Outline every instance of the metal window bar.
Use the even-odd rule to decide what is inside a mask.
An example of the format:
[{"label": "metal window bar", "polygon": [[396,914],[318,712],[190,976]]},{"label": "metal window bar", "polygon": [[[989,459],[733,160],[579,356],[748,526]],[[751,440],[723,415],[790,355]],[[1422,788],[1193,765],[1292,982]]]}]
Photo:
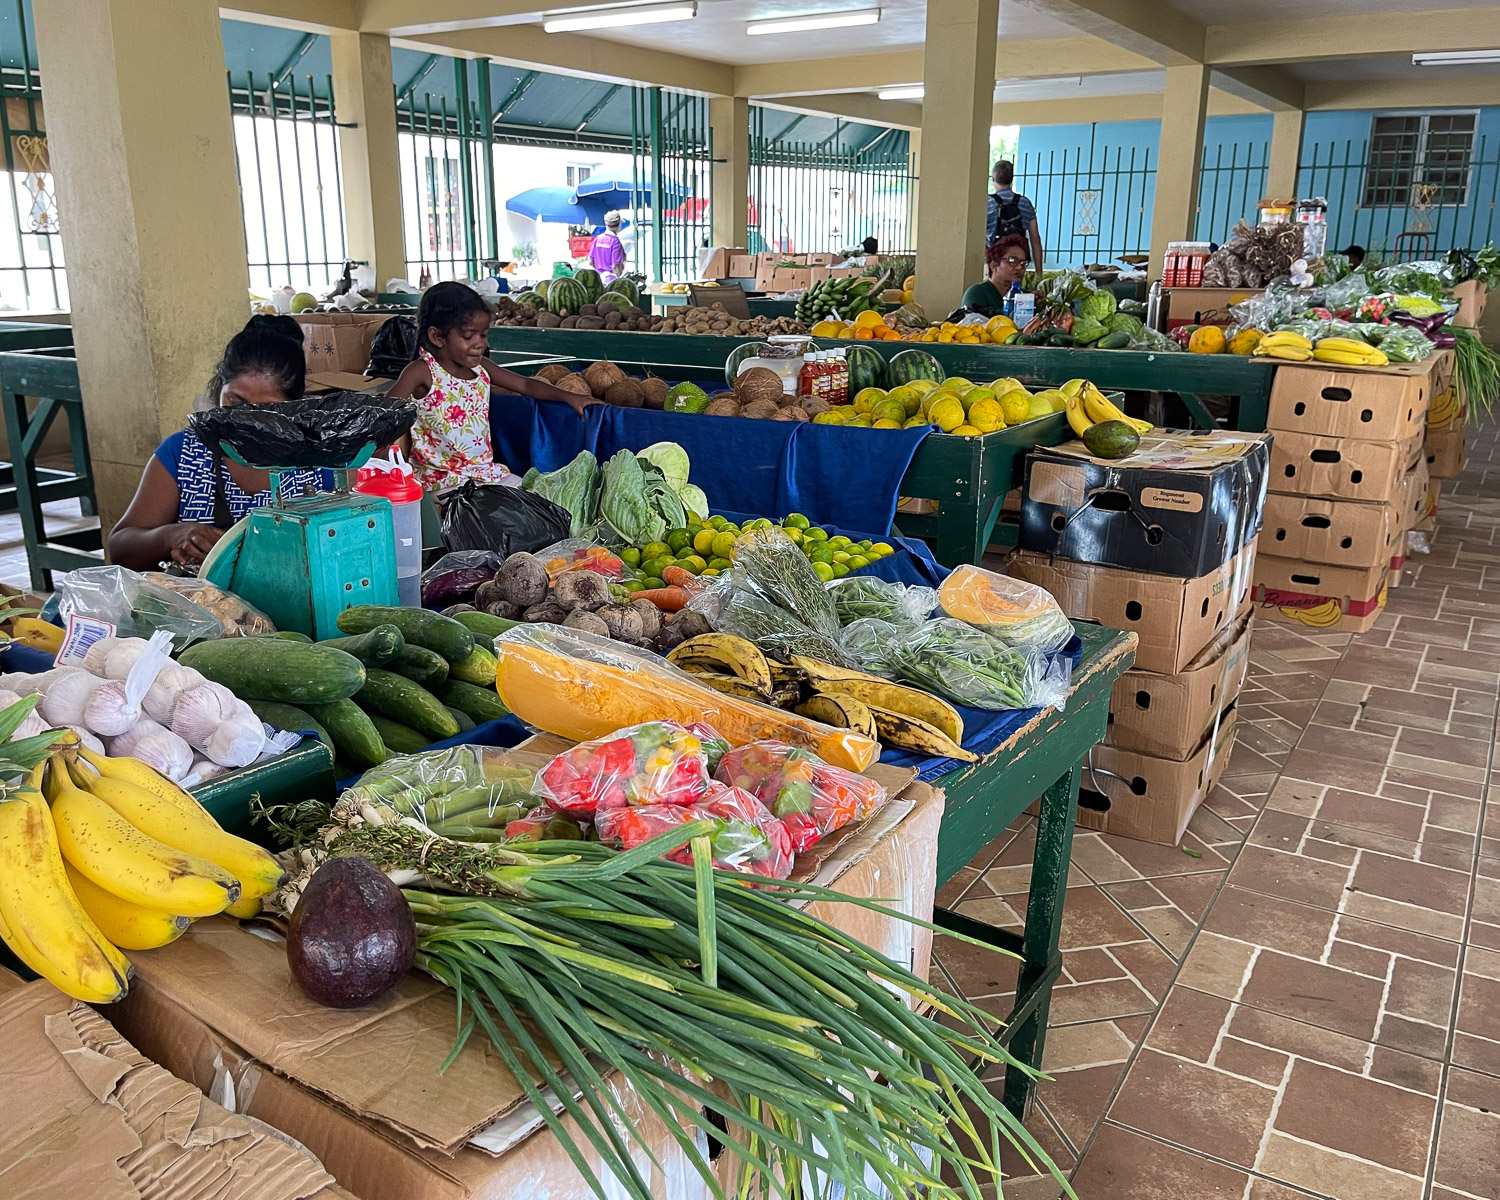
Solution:
[{"label": "metal window bar", "polygon": [[251,287],[275,288],[287,286],[325,293],[342,272],[347,256],[337,128],[331,102],[332,78],[325,78],[325,95],[319,97],[314,76],[277,75],[248,72],[241,76],[228,75],[241,201]]},{"label": "metal window bar", "polygon": [[1156,167],[1149,147],[1098,146],[1094,129],[1088,145],[1022,154],[1016,166],[1015,190],[1031,199],[1036,207],[1047,269],[1096,263],[1109,264],[1121,255],[1150,252],[1150,207],[1155,188]]},{"label": "metal window bar", "polygon": [[43,210],[50,218],[45,224],[35,219],[38,200],[32,185],[51,193],[51,170],[31,171],[24,157],[17,159],[21,139],[28,139],[32,165],[46,163],[46,136],[39,120],[40,72],[30,57],[28,42],[28,6],[21,0],[12,0],[14,21],[6,26],[17,40],[13,46],[8,37],[3,49],[10,64],[0,70],[0,136],[4,140],[6,169],[4,183],[12,220],[8,230],[0,232],[0,303],[23,310],[66,309],[69,303],[62,245],[53,210]]},{"label": "metal window bar", "polygon": [[1266,193],[1270,149],[1269,142],[1218,144],[1211,162],[1205,154],[1200,173],[1194,239],[1222,244],[1230,237],[1237,222],[1243,219],[1252,226],[1257,222],[1258,202]]}]

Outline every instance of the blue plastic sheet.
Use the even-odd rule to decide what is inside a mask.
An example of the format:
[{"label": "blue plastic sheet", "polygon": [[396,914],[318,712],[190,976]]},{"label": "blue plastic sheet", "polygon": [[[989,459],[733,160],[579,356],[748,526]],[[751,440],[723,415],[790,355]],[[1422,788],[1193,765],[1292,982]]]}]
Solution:
[{"label": "blue plastic sheet", "polygon": [[[531,731],[517,718],[512,715],[478,724],[475,728],[444,740],[433,742],[419,754],[460,745],[475,745],[507,748],[515,746],[531,735]],[[336,782],[336,790],[341,792],[357,783],[360,776],[356,775],[341,779]]]},{"label": "blue plastic sheet", "polygon": [[520,475],[532,466],[547,472],[563,466],[585,448],[603,461],[621,449],[639,450],[662,440],[682,444],[692,463],[691,482],[703,489],[716,509],[774,517],[800,511],[816,524],[864,528],[886,537],[894,520],[900,484],[921,441],[932,432],[930,427],[873,431],[801,422],[733,420],[604,405],[589,406],[582,421],[567,405],[517,396],[491,394],[491,421],[495,458]]}]

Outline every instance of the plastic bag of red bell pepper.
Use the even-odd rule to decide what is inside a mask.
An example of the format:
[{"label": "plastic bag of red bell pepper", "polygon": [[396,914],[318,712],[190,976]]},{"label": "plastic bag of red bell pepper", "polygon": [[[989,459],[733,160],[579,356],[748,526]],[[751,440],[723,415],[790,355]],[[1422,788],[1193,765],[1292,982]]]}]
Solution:
[{"label": "plastic bag of red bell pepper", "polygon": [[582,743],[553,758],[537,776],[537,790],[555,810],[577,817],[590,817],[601,811],[631,806],[692,804],[707,797],[710,781],[708,758],[700,735],[673,721],[656,721],[620,730],[606,738]]},{"label": "plastic bag of red bell pepper", "polygon": [[[689,806],[663,805],[600,809],[595,820],[600,840],[627,850],[694,820],[708,820],[715,826],[709,836],[714,866],[781,880],[791,873],[793,848],[789,830],[758,799],[743,790],[714,783],[709,798]],[[691,846],[685,846],[667,856],[674,861],[692,863]]]},{"label": "plastic bag of red bell pepper", "polygon": [[870,778],[827,764],[808,751],[773,741],[761,741],[732,749],[724,754],[713,775],[716,781],[753,795],[786,825],[794,849],[800,852],[851,821],[868,817],[886,798],[885,788]]}]

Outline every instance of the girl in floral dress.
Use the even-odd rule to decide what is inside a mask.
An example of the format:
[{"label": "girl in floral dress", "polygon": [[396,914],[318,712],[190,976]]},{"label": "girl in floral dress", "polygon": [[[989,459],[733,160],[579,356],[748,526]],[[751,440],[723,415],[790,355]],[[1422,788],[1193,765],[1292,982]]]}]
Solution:
[{"label": "girl in floral dress", "polygon": [[418,310],[419,349],[417,358],[404,370],[388,393],[391,397],[417,399],[418,414],[411,433],[411,459],[418,482],[430,491],[445,491],[471,478],[481,483],[502,483],[515,479],[503,464],[495,462],[490,430],[489,402],[492,384],[512,393],[569,404],[581,415],[584,406],[597,401],[503,369],[486,357],[491,314],[484,300],[473,289],[456,282],[442,282],[425,291]]}]

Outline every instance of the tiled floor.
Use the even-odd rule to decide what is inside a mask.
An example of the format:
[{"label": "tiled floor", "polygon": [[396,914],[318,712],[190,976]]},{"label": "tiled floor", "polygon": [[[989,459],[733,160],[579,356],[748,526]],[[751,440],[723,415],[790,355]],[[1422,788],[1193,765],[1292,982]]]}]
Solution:
[{"label": "tiled floor", "polygon": [[[1034,1133],[1069,1172],[1080,1200],[1295,1200],[1500,1200],[1500,764],[1493,763],[1500,662],[1500,438],[1494,425],[1470,434],[1469,467],[1446,486],[1430,554],[1417,554],[1376,629],[1362,636],[1306,633],[1266,622],[1255,629],[1237,747],[1223,781],[1194,818],[1181,847],[1164,847],[1078,830],[1063,929],[1064,977],[1055,991]],[[940,899],[975,917],[1014,927],[1024,907],[1033,825],[1024,818],[950,883]],[[1007,1012],[1016,969],[1004,956],[939,940],[940,978],[985,1008]],[[1009,1200],[1054,1200],[1060,1188],[1019,1165],[1004,1189]]]}]

